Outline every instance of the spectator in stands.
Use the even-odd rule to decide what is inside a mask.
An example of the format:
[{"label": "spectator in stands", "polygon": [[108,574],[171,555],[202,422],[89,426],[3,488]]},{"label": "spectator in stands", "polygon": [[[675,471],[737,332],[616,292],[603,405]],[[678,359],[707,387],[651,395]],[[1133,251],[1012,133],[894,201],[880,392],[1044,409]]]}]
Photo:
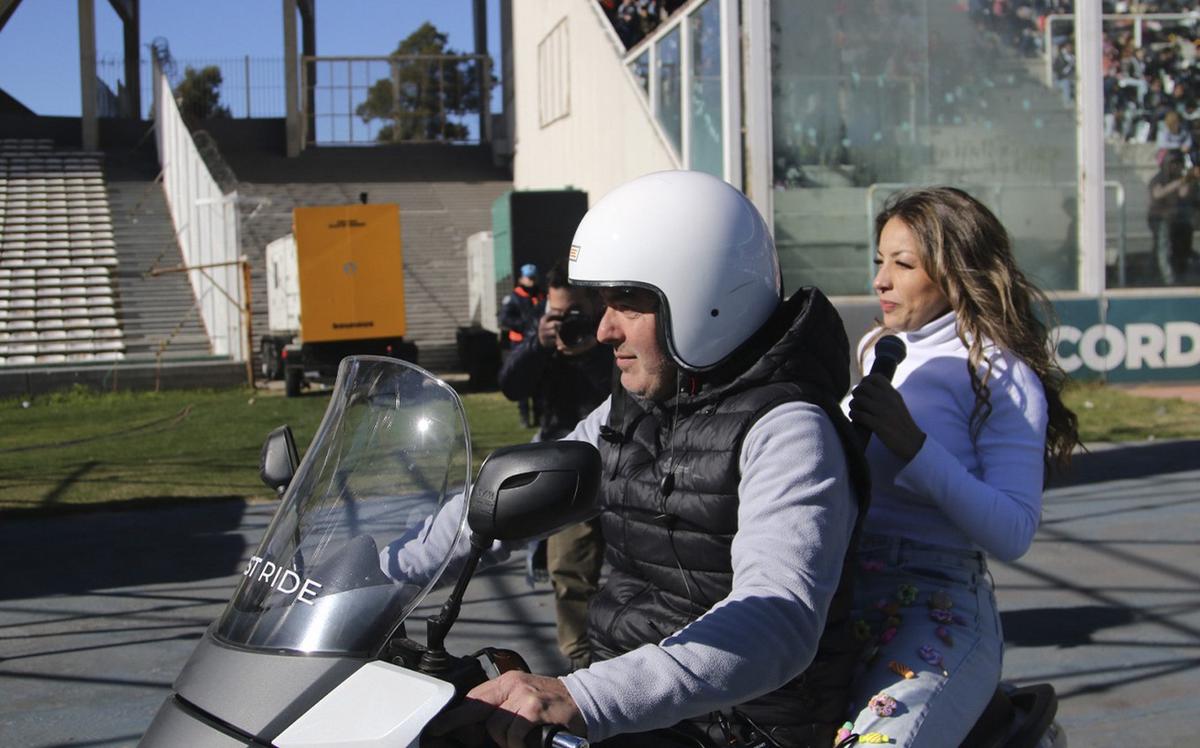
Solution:
[{"label": "spectator in stands", "polygon": [[626,50],[634,46],[651,33],[664,21],[684,4],[687,0],[620,0],[598,0]]},{"label": "spectator in stands", "polygon": [[[518,280],[512,292],[502,299],[498,316],[502,352],[505,354],[535,332],[542,313],[544,299],[537,282],[538,270],[535,264],[526,264],[520,267]],[[536,414],[530,419],[530,407],[528,399],[518,400],[518,408],[522,425],[528,427],[535,424],[538,419]]]},{"label": "spectator in stands", "polygon": [[1195,96],[1191,96],[1185,100],[1180,113],[1186,129],[1191,133],[1192,139],[1194,144],[1200,140],[1200,132],[1197,131],[1200,126],[1200,107]]},{"label": "spectator in stands", "polygon": [[1133,46],[1135,42],[1130,38],[1126,42],[1121,59],[1121,71],[1125,79],[1137,84],[1139,88],[1139,95],[1144,95],[1145,91],[1142,87],[1145,83],[1146,70],[1145,49]]},{"label": "spectator in stands", "polygon": [[641,32],[637,20],[636,0],[622,0],[615,13],[614,27],[625,48],[628,49],[635,45],[641,38]]},{"label": "spectator in stands", "polygon": [[652,33],[660,21],[659,10],[656,0],[635,0],[637,19],[637,23],[639,31],[639,40]]},{"label": "spectator in stands", "polygon": [[[598,344],[595,334],[600,308],[594,292],[569,285],[566,271],[558,264],[547,274],[546,308],[535,333],[514,348],[500,372],[499,383],[506,397],[512,400],[534,399],[542,415],[536,440],[558,439],[569,433],[579,421],[610,395],[613,358],[611,346]],[[598,588],[603,554],[603,543],[598,518],[548,537],[544,551],[546,567],[555,593],[558,644],[573,670],[590,665],[591,653],[587,630],[587,604]]]},{"label": "spectator in stands", "polygon": [[1158,124],[1170,109],[1169,99],[1163,90],[1162,78],[1155,76],[1149,79],[1149,89],[1142,100],[1142,122],[1147,123],[1149,127],[1139,126],[1136,137],[1139,142],[1151,142],[1157,140],[1157,134]]},{"label": "spectator in stands", "polygon": [[1056,86],[1060,89],[1063,106],[1069,108],[1073,106],[1074,97],[1075,71],[1076,62],[1072,42],[1067,42],[1060,46],[1053,62],[1053,72]]},{"label": "spectator in stands", "polygon": [[1178,150],[1165,151],[1159,172],[1152,178],[1149,185],[1150,197],[1148,220],[1153,237],[1155,256],[1162,280],[1165,285],[1173,285],[1184,272],[1192,256],[1193,227],[1192,216],[1196,206],[1196,183],[1200,178],[1200,167],[1189,165],[1184,154]]},{"label": "spectator in stands", "polygon": [[1178,110],[1172,109],[1167,111],[1158,130],[1156,141],[1158,151],[1157,156],[1160,162],[1168,151],[1175,151],[1190,155],[1194,149],[1192,136],[1190,129],[1183,126],[1183,120]]},{"label": "spectator in stands", "polygon": [[1122,116],[1119,93],[1120,89],[1118,72],[1119,68],[1116,48],[1111,45],[1106,45],[1106,51],[1103,57],[1103,76],[1102,80],[1103,96],[1104,128],[1105,138],[1114,139],[1121,124]]}]

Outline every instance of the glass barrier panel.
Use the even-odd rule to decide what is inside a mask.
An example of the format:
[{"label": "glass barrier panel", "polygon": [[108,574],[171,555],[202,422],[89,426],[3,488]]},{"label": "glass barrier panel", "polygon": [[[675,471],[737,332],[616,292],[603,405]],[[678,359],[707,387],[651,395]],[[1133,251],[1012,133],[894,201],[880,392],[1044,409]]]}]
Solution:
[{"label": "glass barrier panel", "polygon": [[657,102],[657,116],[660,124],[674,145],[677,153],[681,150],[682,136],[681,69],[681,26],[677,26],[656,42],[656,76],[658,85]]},{"label": "glass barrier panel", "polygon": [[965,188],[995,210],[1009,231],[1023,269],[1048,289],[1069,289],[1077,286],[1076,192],[1076,134],[1073,105],[1065,105],[1060,91],[1046,83],[1036,18],[985,14],[980,4],[944,1],[849,4],[835,0],[817,0],[802,4],[776,0],[771,3],[774,214],[775,233],[787,290],[815,284],[831,295],[869,295],[872,273],[872,218],[888,194],[906,186],[944,184]]},{"label": "glass barrier panel", "polygon": [[691,101],[689,116],[689,168],[724,178],[723,153],[721,54],[721,17],[719,0],[707,0],[699,8],[692,12],[688,18],[691,47],[690,71]]},{"label": "glass barrier panel", "polygon": [[644,96],[649,97],[649,69],[650,65],[649,60],[649,50],[647,49],[641,54],[629,63],[629,68],[631,73],[637,82]]},{"label": "glass barrier panel", "polygon": [[[1132,14],[1125,18],[1106,16],[1103,22],[1104,44],[1104,95],[1105,179],[1113,188],[1107,201],[1106,236],[1107,283],[1109,288],[1192,286],[1200,284],[1200,264],[1192,247],[1197,195],[1200,191],[1200,109],[1192,83],[1197,55],[1196,43],[1200,38],[1200,18],[1184,15],[1147,17]],[[1056,85],[1065,86],[1057,77],[1062,60],[1070,51],[1070,38],[1059,32],[1072,28],[1064,21],[1053,28]],[[1115,186],[1119,185],[1124,200],[1118,201]]]}]

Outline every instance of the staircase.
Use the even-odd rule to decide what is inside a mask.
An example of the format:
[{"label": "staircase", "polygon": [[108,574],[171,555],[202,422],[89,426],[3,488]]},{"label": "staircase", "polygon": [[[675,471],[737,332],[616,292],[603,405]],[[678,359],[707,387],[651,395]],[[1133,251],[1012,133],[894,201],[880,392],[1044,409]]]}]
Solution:
[{"label": "staircase", "polygon": [[162,186],[156,179],[157,167],[152,155],[110,154],[104,163],[118,262],[115,279],[122,300],[121,319],[125,334],[127,358],[132,361],[189,360],[211,356],[209,340],[195,305],[195,296],[186,273],[176,272],[150,276],[150,270],[179,267],[183,262]]}]

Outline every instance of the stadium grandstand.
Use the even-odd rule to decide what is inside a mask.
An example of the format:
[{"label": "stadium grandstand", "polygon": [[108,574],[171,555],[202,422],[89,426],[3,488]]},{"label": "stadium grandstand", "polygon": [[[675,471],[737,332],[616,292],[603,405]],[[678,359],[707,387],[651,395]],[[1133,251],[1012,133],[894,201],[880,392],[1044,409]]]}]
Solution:
[{"label": "stadium grandstand", "polygon": [[[226,67],[233,117],[199,117],[175,107],[181,64],[158,39],[150,59],[95,60],[82,33],[83,115],[78,119],[40,117],[0,94],[0,391],[85,381],[96,386],[167,386],[242,381],[262,370],[256,337],[267,330],[265,247],[289,231],[292,207],[360,202],[397,203],[401,208],[409,333],[425,366],[442,372],[461,366],[455,338],[465,327],[490,325],[491,307],[479,305],[467,240],[500,227],[496,207],[507,192],[578,190],[594,201],[622,181],[658,169],[688,168],[710,172],[741,188],[767,217],[781,254],[786,289],[815,284],[833,296],[852,338],[871,322],[872,215],[906,185],[949,183],[975,192],[1006,222],[1024,269],[1052,292],[1060,321],[1054,345],[1066,367],[1078,376],[1123,381],[1196,378],[1200,373],[1200,266],[1191,250],[1156,245],[1148,191],[1167,149],[1196,159],[1198,18],[1194,3],[1043,0],[803,0],[474,0],[475,50],[418,65],[428,80],[479,93],[472,104],[433,114],[402,102],[416,61],[397,58],[323,58],[315,51],[315,0],[283,0],[282,59],[273,61],[282,94],[275,107],[251,106],[250,60]],[[390,80],[389,110],[368,123],[369,85],[332,92],[337,80]],[[126,50],[138,50],[137,0],[109,0],[125,22]],[[488,2],[499,6],[501,48],[489,54],[484,27]],[[0,34],[20,1],[0,3]],[[155,101],[152,119],[141,119],[142,99]],[[502,270],[493,269],[486,285],[503,286]]]},{"label": "stadium grandstand", "polygon": [[126,341],[116,318],[114,303],[116,254],[112,223],[98,154],[54,149],[51,141],[35,139],[0,139],[0,216],[4,229],[0,242],[0,336],[0,362],[7,366],[70,362],[119,361],[125,357]]}]

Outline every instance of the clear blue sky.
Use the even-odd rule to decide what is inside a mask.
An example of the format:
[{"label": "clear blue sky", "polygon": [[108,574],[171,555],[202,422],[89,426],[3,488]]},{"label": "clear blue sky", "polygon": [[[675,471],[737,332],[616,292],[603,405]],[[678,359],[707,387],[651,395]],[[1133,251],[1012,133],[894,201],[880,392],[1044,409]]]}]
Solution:
[{"label": "clear blue sky", "polygon": [[[79,116],[80,108],[77,0],[24,0],[0,33],[0,88],[40,115]],[[283,49],[282,28],[282,0],[141,0],[140,34],[144,59],[148,59],[147,45],[158,36],[167,39],[174,58],[182,61],[243,58],[282,58]],[[317,55],[385,55],[393,52],[399,41],[427,20],[449,36],[448,47],[466,54],[474,53],[471,0],[315,0]],[[107,0],[96,0],[96,49],[100,58],[119,59],[123,56],[123,36],[118,18]],[[499,21],[497,0],[488,0],[489,53],[498,60]]]}]

